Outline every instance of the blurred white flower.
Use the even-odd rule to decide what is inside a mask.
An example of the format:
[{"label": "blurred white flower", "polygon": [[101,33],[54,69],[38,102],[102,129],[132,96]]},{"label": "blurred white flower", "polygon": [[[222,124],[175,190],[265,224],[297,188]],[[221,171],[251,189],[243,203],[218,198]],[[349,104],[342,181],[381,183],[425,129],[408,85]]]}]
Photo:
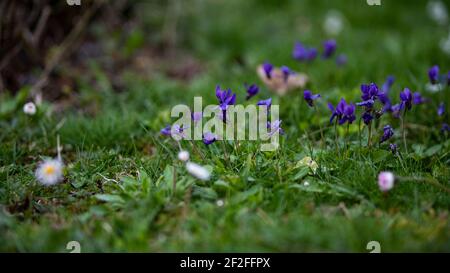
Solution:
[{"label": "blurred white flower", "polygon": [[445,5],[442,1],[436,0],[432,0],[427,3],[427,11],[429,15],[436,23],[440,25],[444,25],[447,23],[448,19],[448,15],[447,10]]},{"label": "blurred white flower", "polygon": [[204,167],[195,163],[189,162],[186,163],[186,168],[189,173],[195,177],[201,180],[209,180],[210,176],[210,172]]},{"label": "blurred white flower", "polygon": [[36,107],[34,103],[33,102],[30,102],[26,103],[23,107],[23,112],[28,115],[34,115],[36,112]]},{"label": "blurred white flower", "polygon": [[189,160],[190,155],[188,151],[183,150],[179,152],[178,155],[178,159],[185,162]]},{"label": "blurred white flower", "polygon": [[308,181],[306,181],[302,184],[307,187],[308,186],[310,185]]},{"label": "blurred white flower", "polygon": [[333,35],[335,36],[339,34],[342,31],[343,27],[343,18],[342,14],[338,11],[334,10],[328,12],[323,23],[323,28],[325,32],[329,35]]},{"label": "blurred white flower", "polygon": [[36,179],[42,184],[46,186],[54,185],[55,184],[59,182],[63,179],[63,169],[64,165],[61,160],[55,159],[47,159],[40,163],[35,173]]},{"label": "blurred white flower", "polygon": [[425,87],[425,90],[429,92],[433,93],[440,92],[438,91],[443,90],[444,86],[440,83],[435,84],[427,83]]},{"label": "blurred white flower", "polygon": [[445,54],[450,55],[450,32],[449,35],[446,37],[442,39],[441,39],[439,44],[441,49]]},{"label": "blurred white flower", "polygon": [[224,201],[221,199],[219,199],[219,201],[218,199],[216,203],[218,207],[222,207],[224,205]]},{"label": "blurred white flower", "polygon": [[380,172],[378,176],[378,184],[381,191],[386,192],[393,188],[395,178],[393,173],[391,172]]}]

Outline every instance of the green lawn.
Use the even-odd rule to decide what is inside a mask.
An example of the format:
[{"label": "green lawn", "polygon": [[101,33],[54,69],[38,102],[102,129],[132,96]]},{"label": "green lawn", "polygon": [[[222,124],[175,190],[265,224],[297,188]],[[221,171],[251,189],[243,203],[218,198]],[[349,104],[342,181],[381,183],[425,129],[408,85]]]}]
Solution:
[{"label": "green lawn", "polygon": [[[448,35],[448,26],[438,26],[426,13],[426,1],[383,1],[381,6],[369,6],[363,1],[300,1],[238,0],[198,1],[180,1],[176,42],[178,54],[192,58],[200,68],[190,80],[171,76],[168,72],[182,65],[178,58],[163,59],[143,73],[130,66],[112,75],[120,80],[121,92],[116,91],[106,64],[93,58],[82,73],[73,74],[78,87],[68,96],[76,98],[76,103],[44,102],[34,117],[27,116],[21,111],[27,96],[27,86],[15,97],[0,93],[0,252],[66,252],[67,241],[80,241],[82,252],[153,252],[202,251],[245,252],[249,251],[304,252],[328,251],[365,252],[368,241],[380,241],[382,252],[450,252],[449,193],[427,183],[412,181],[401,182],[385,195],[377,186],[378,172],[388,170],[399,176],[428,178],[450,188],[450,139],[439,131],[443,121],[449,122],[449,114],[440,118],[436,113],[438,103],[443,100],[450,111],[450,88],[434,93],[426,91],[428,69],[433,65],[439,65],[443,74],[450,69],[450,57],[441,51],[438,41]],[[215,88],[217,84],[237,92],[237,103],[250,104],[271,97],[279,106],[285,136],[281,136],[281,147],[275,152],[260,152],[258,142],[242,141],[238,150],[233,142],[224,143],[230,155],[227,161],[219,142],[206,146],[199,140],[195,144],[206,157],[204,161],[188,141],[181,141],[182,147],[190,152],[192,161],[208,166],[212,171],[211,180],[204,182],[193,179],[177,159],[178,147],[174,140],[160,135],[159,130],[169,123],[171,106],[182,103],[193,105],[193,96],[202,96],[208,105],[216,103]],[[391,142],[398,145],[401,156],[393,156],[386,143],[367,148],[367,128],[362,126],[362,145],[359,138],[358,120],[351,125],[347,136],[345,125],[339,128],[340,153],[335,153],[334,127],[329,124],[330,113],[326,102],[337,103],[341,97],[353,102],[360,101],[360,84],[374,82],[381,86],[389,74],[396,77],[390,97],[396,103],[404,86],[430,99],[426,104],[413,106],[406,119],[408,154],[403,147],[400,121],[387,114],[382,117],[374,132],[375,143],[380,138],[382,125],[391,124],[395,132]],[[163,28],[165,18],[153,10],[153,4],[141,4],[141,22],[130,32],[105,33],[99,25],[89,30],[106,44],[105,58],[115,51],[125,59],[144,60],[140,55],[148,47],[161,42],[161,32],[150,31],[151,27]],[[265,88],[255,72],[256,66],[267,60],[278,66],[285,65],[308,74],[311,80],[308,88],[323,96],[317,102],[318,114],[303,101],[301,89],[280,98]],[[295,40],[317,48],[329,37],[321,27],[329,10],[339,10],[345,19],[343,31],[335,38],[338,45],[337,54],[347,54],[349,64],[338,68],[333,60],[316,59],[313,63],[300,63],[292,59],[291,54]],[[45,188],[35,180],[34,171],[42,157],[55,157],[57,134],[63,146],[62,156],[66,166],[64,182]],[[295,165],[306,156],[311,156],[320,166],[315,174]],[[245,82],[257,84],[262,88],[257,96],[245,103]],[[324,129],[326,146],[320,144],[319,123]],[[177,172],[177,192],[172,191],[173,169]],[[362,108],[357,106],[357,119],[361,116]],[[347,139],[349,149],[343,148]],[[224,206],[216,205],[222,199]]]}]

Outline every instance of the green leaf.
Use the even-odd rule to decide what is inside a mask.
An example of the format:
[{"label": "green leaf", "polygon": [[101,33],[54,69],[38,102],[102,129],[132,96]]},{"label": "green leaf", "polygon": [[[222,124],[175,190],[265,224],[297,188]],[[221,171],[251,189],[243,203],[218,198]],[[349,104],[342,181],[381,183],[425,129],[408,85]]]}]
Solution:
[{"label": "green leaf", "polygon": [[439,152],[442,148],[442,145],[438,144],[436,145],[435,145],[427,149],[424,153],[425,156],[429,157],[434,155]]},{"label": "green leaf", "polygon": [[377,150],[373,152],[373,157],[372,159],[374,163],[378,163],[384,161],[390,156],[391,156],[391,153],[385,150]]},{"label": "green leaf", "polygon": [[202,187],[194,186],[193,189],[192,196],[206,199],[213,200],[217,199],[217,193],[212,189],[208,187]]},{"label": "green leaf", "polygon": [[293,179],[294,181],[303,179],[303,178],[307,176],[310,170],[310,168],[305,166],[301,167],[300,167],[298,172],[294,175]]},{"label": "green leaf", "polygon": [[101,201],[107,202],[110,203],[118,203],[122,204],[125,203],[125,202],[122,197],[118,196],[119,195],[105,194],[97,194],[96,193],[95,198]]},{"label": "green leaf", "polygon": [[218,180],[214,182],[213,187],[215,190],[220,191],[225,191],[231,189],[231,187],[229,183],[225,181],[221,180]]},{"label": "green leaf", "polygon": [[424,156],[425,146],[423,145],[417,144],[413,144],[412,147],[416,155],[420,158]]},{"label": "green leaf", "polygon": [[139,173],[141,183],[141,187],[143,191],[143,192],[148,193],[150,192],[151,184],[151,180],[147,173],[143,170],[141,169]]},{"label": "green leaf", "polygon": [[71,185],[76,188],[78,189],[82,187],[87,184],[87,181],[84,179],[78,179],[75,181],[71,182]]},{"label": "green leaf", "polygon": [[164,185],[160,185],[166,188],[168,187],[171,188],[173,183],[174,167],[171,165],[167,165],[164,171],[163,178],[164,176],[163,183],[164,181]]}]

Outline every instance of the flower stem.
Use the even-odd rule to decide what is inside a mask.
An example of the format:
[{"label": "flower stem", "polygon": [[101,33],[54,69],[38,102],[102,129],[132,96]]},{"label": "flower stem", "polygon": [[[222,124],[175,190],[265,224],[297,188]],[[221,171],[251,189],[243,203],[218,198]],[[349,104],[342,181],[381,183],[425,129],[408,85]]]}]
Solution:
[{"label": "flower stem", "polygon": [[226,140],[220,140],[220,141],[222,144],[222,148],[225,156],[225,160],[228,162],[229,162],[229,158],[227,150],[224,142]]},{"label": "flower stem", "polygon": [[361,119],[360,117],[358,124],[358,130],[359,144],[359,148],[363,147],[362,146],[361,131]]},{"label": "flower stem", "polygon": [[173,166],[173,193],[172,191],[173,196],[175,196],[176,188],[177,175],[176,170],[175,163]]},{"label": "flower stem", "polygon": [[236,135],[236,140],[234,144],[235,144],[235,149],[236,153],[239,153],[240,147],[240,143],[238,138],[237,137]]},{"label": "flower stem", "polygon": [[203,154],[198,148],[194,141],[192,139],[191,142],[193,149],[197,155],[198,154],[201,157],[204,162],[206,160],[204,155]]},{"label": "flower stem", "polygon": [[407,145],[406,140],[406,139],[405,122],[407,110],[405,108],[403,116],[401,119],[402,132],[403,140],[406,154],[407,153],[408,153]]},{"label": "flower stem", "polygon": [[402,155],[397,151],[397,156],[399,163],[400,161],[401,166],[406,173],[406,168],[404,164],[404,160]]},{"label": "flower stem", "polygon": [[338,119],[336,119],[334,128],[335,130],[335,139],[336,153],[339,154],[338,138],[338,133],[337,129]]},{"label": "flower stem", "polygon": [[348,151],[348,141],[349,131],[349,127],[350,123],[347,123],[346,133],[345,140],[345,144],[346,154]]},{"label": "flower stem", "polygon": [[372,137],[372,122],[370,121],[368,125],[368,144],[367,144],[369,148],[372,146],[371,135]]},{"label": "flower stem", "polygon": [[57,138],[57,158],[59,161],[63,161],[62,160],[61,154],[62,148],[60,145],[60,137],[58,133]]}]

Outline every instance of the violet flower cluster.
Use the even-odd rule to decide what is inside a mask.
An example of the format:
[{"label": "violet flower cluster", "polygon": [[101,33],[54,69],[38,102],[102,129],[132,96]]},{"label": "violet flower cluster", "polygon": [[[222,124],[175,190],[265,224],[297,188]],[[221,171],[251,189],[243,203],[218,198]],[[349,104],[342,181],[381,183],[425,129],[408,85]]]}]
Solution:
[{"label": "violet flower cluster", "polygon": [[305,90],[303,93],[303,97],[304,99],[310,107],[314,107],[314,100],[315,100],[321,97],[321,95],[319,94],[314,94],[309,90]]},{"label": "violet flower cluster", "polygon": [[[300,42],[296,42],[293,47],[292,56],[295,60],[302,62],[310,62],[316,59],[318,55],[318,50],[313,47],[308,47]],[[323,47],[321,55],[323,59],[330,59],[335,54],[337,47],[337,43],[335,39],[331,39],[323,42],[322,47]],[[336,64],[341,67],[347,63],[347,59],[346,55],[342,54],[336,58]]]},{"label": "violet flower cluster", "polygon": [[[216,87],[215,93],[218,100],[218,106],[222,114],[221,119],[226,123],[226,112],[229,106],[236,104],[236,94],[231,91],[231,89],[221,89],[218,84]],[[177,135],[182,139],[186,137],[185,127],[176,124],[172,126],[168,125],[160,130],[160,134],[167,136],[172,136]],[[281,126],[282,120],[276,120],[271,123],[269,120],[267,123],[268,133],[271,137],[274,133],[285,134]],[[202,136],[202,142],[206,145],[210,145],[219,139],[218,136],[210,132],[205,132]],[[259,87],[255,84],[249,85],[245,84],[247,94],[246,99],[248,100],[259,93]],[[261,106],[265,106],[269,113],[272,103],[272,97],[267,99],[258,101],[256,105]],[[191,112],[191,118],[196,125],[203,117],[203,112]],[[273,67],[270,63],[265,63],[263,67],[267,77],[271,77],[271,74]],[[287,79],[293,72],[286,66],[282,66],[281,70]]]},{"label": "violet flower cluster", "polygon": [[339,125],[341,125],[347,122],[351,125],[356,118],[355,115],[355,105],[351,103],[347,103],[343,97],[340,101],[337,105],[335,109],[331,103],[328,103],[328,107],[332,113],[332,114],[330,118],[330,122],[331,124],[336,117],[336,119]]}]

